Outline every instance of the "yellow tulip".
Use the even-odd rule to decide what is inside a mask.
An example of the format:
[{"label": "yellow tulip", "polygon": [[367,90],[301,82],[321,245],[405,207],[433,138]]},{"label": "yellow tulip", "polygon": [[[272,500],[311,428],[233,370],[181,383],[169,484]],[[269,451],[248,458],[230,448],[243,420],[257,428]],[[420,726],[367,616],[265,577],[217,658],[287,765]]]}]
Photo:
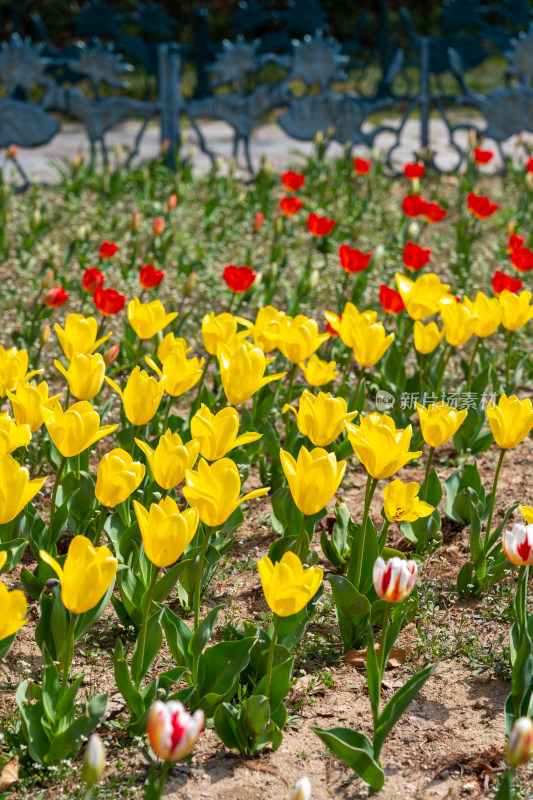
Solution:
[{"label": "yellow tulip", "polygon": [[193,348],[189,347],[185,339],[180,337],[176,337],[171,331],[162,340],[158,346],[157,351],[157,356],[161,364],[169,356],[172,354],[182,355],[184,358]]},{"label": "yellow tulip", "polygon": [[255,322],[248,332],[255,344],[261,347],[266,354],[276,349],[276,344],[265,336],[266,333],[272,333],[274,329],[273,323],[277,322],[284,316],[284,312],[278,310],[272,306],[268,305],[259,309],[257,313]]},{"label": "yellow tulip", "polygon": [[5,397],[8,391],[13,392],[20,381],[22,384],[37,374],[42,373],[42,370],[37,370],[27,373],[28,365],[28,353],[24,350],[18,350],[14,347],[7,350],[0,344],[0,397]]},{"label": "yellow tulip", "polygon": [[440,330],[435,322],[431,322],[425,325],[420,321],[416,320],[414,326],[414,341],[415,349],[420,353],[424,355],[433,352],[443,339],[444,335],[444,329]]},{"label": "yellow tulip", "polygon": [[5,412],[0,414],[0,458],[7,454],[11,453],[19,447],[27,447],[31,439],[31,432],[29,426],[25,424],[18,424]]},{"label": "yellow tulip", "polygon": [[336,362],[332,361],[328,362],[319,358],[315,353],[309,359],[306,364],[301,362],[299,366],[303,372],[306,381],[310,386],[318,387],[332,382],[339,374],[336,368]]},{"label": "yellow tulip", "polygon": [[97,320],[93,317],[86,318],[80,314],[68,314],[65,321],[65,326],[63,330],[57,323],[54,326],[57,336],[62,349],[66,357],[70,362],[75,354],[81,354],[88,355],[94,352],[101,344],[109,339],[112,334],[109,334],[97,340],[98,325]]},{"label": "yellow tulip", "polygon": [[433,512],[434,508],[426,502],[420,500],[418,496],[419,488],[419,484],[415,482],[403,483],[400,479],[396,479],[388,484],[383,491],[384,505],[384,512],[386,517],[389,522],[396,521],[402,521],[413,522],[420,518],[427,517]]},{"label": "yellow tulip", "polygon": [[297,460],[288,452],[281,449],[280,454],[281,465],[288,482],[290,491],[295,504],[304,515],[311,516],[323,509],[338,490],[346,469],[346,461],[337,462],[336,455],[318,447],[308,451],[303,445],[299,452]]},{"label": "yellow tulip", "polygon": [[246,341],[242,341],[239,347],[233,352],[224,345],[220,346],[218,355],[222,385],[226,396],[230,404],[239,405],[247,401],[262,387],[272,381],[278,380],[285,376],[285,372],[278,373],[271,375],[265,375],[265,368],[275,359],[266,357],[261,349]]},{"label": "yellow tulip", "polygon": [[258,440],[263,435],[255,432],[245,433],[237,437],[240,422],[238,413],[232,408],[224,408],[214,416],[206,405],[202,404],[200,408],[192,418],[190,425],[191,436],[198,441],[200,455],[208,461],[216,461],[235,448]]},{"label": "yellow tulip", "polygon": [[515,395],[508,398],[504,393],[500,398],[497,405],[492,402],[487,405],[487,415],[492,433],[497,444],[504,450],[514,448],[525,439],[533,427],[533,410],[530,398],[521,400]]},{"label": "yellow tulip", "polygon": [[64,457],[72,457],[78,455],[100,439],[112,433],[117,429],[118,425],[108,425],[100,427],[100,417],[89,401],[80,401],[74,404],[64,411],[57,399],[50,407],[42,407],[43,418],[49,434],[55,446]]},{"label": "yellow tulip", "polygon": [[229,313],[223,313],[216,315],[212,312],[203,317],[201,330],[203,343],[206,350],[210,355],[217,355],[219,345],[225,345],[230,349],[235,349],[243,338],[247,336],[248,331],[237,332],[238,319]]},{"label": "yellow tulip", "polygon": [[158,504],[152,503],[149,510],[136,501],[132,501],[142,537],[144,550],[147,557],[154,565],[160,568],[167,567],[178,560],[195,535],[200,520],[197,508],[190,508],[180,512],[179,507],[171,497],[165,497]]},{"label": "yellow tulip", "polygon": [[392,343],[395,337],[394,332],[387,336],[383,324],[379,322],[370,322],[368,318],[362,314],[353,331],[353,352],[356,362],[362,367],[368,367],[373,366],[381,359]]},{"label": "yellow tulip", "polygon": [[430,447],[440,447],[453,437],[466,418],[468,413],[466,409],[458,410],[449,405],[444,402],[429,404],[427,408],[420,404],[416,404],[421,429],[424,440]]},{"label": "yellow tulip", "polygon": [[439,311],[441,300],[456,301],[449,292],[449,285],[443,284],[435,273],[427,273],[421,276],[414,281],[398,272],[395,276],[397,287],[409,315],[414,320],[421,320]]},{"label": "yellow tulip", "polygon": [[444,303],[441,306],[441,315],[447,342],[453,347],[458,347],[464,345],[471,337],[475,332],[478,322],[478,318],[473,308],[458,302]]},{"label": "yellow tulip", "polygon": [[363,312],[359,312],[356,306],[351,302],[347,302],[341,316],[333,312],[325,311],[325,317],[331,326],[339,335],[344,344],[352,350],[355,344],[355,330],[357,325],[362,317],[370,324],[376,323],[377,317],[377,312],[369,310]]},{"label": "yellow tulip", "polygon": [[527,324],[533,317],[533,307],[530,303],[532,297],[532,293],[528,291],[524,291],[517,295],[505,289],[497,298],[503,307],[502,323],[505,328],[510,331],[515,331]]},{"label": "yellow tulip", "polygon": [[283,355],[295,365],[306,360],[329,338],[329,334],[319,334],[317,321],[300,314],[295,317],[285,315],[272,323],[270,331],[265,333],[265,337],[275,344]]},{"label": "yellow tulip", "polygon": [[204,359],[192,358],[188,360],[185,354],[175,351],[166,357],[162,363],[162,367],[158,367],[154,361],[149,357],[145,360],[153,370],[157,373],[160,378],[165,378],[165,391],[169,396],[176,397],[180,396],[188,391],[196,385],[202,376],[202,367],[204,363]]},{"label": "yellow tulip", "polygon": [[51,556],[47,552],[40,550],[40,558],[52,568],[59,578],[61,586],[61,597],[64,605],[72,614],[81,614],[94,608],[106,593],[114,580],[118,564],[117,559],[113,557],[111,551],[105,546],[95,548],[89,539],[78,534],[71,540],[65,562],[63,567]]},{"label": "yellow tulip", "polygon": [[374,413],[361,418],[359,427],[350,423],[346,423],[349,438],[356,455],[372,478],[377,479],[389,478],[409,461],[420,456],[422,451],[409,451],[412,434],[412,425],[408,426],[404,429],[396,429],[394,422],[389,415]]},{"label": "yellow tulip", "polygon": [[127,310],[128,321],[140,339],[146,340],[151,338],[161,331],[168,325],[178,316],[178,312],[172,312],[167,314],[163,305],[162,301],[158,299],[148,303],[141,303],[140,298],[135,298],[129,302]]},{"label": "yellow tulip", "polygon": [[5,455],[0,461],[0,524],[6,524],[13,520],[41,489],[46,479],[37,479],[29,480],[29,471],[23,467],[10,455]]},{"label": "yellow tulip", "polygon": [[465,305],[471,312],[477,316],[476,326],[474,332],[477,337],[481,338],[485,338],[492,335],[497,329],[502,321],[503,313],[503,306],[497,297],[490,298],[479,290],[473,303],[466,295],[464,301]]},{"label": "yellow tulip", "polygon": [[159,407],[166,384],[166,378],[157,379],[150,376],[137,365],[133,370],[123,391],[115,381],[106,376],[106,382],[120,395],[126,416],[132,425],[139,426],[148,423],[155,415]]},{"label": "yellow tulip", "polygon": [[519,509],[523,516],[527,524],[533,524],[533,507],[529,506],[519,505]]},{"label": "yellow tulip", "polygon": [[186,486],[183,490],[183,494],[190,506],[197,508],[202,522],[211,527],[221,526],[231,515],[242,502],[265,495],[269,491],[269,487],[257,489],[239,498],[241,483],[238,468],[232,460],[224,458],[209,465],[204,459],[199,460],[197,471],[190,470],[186,472]]},{"label": "yellow tulip", "polygon": [[273,564],[269,557],[265,557],[257,563],[263,591],[267,603],[272,611],[280,617],[292,616],[302,610],[315,595],[319,589],[323,578],[323,572],[321,568],[315,566],[304,569],[302,562],[294,553],[289,551],[284,554],[279,562]]},{"label": "yellow tulip", "polygon": [[81,354],[75,354],[72,358],[68,370],[57,360],[53,361],[55,366],[67,380],[71,392],[74,397],[80,400],[91,400],[99,393],[103,383],[105,374],[105,363],[103,358],[99,353],[87,355]]},{"label": "yellow tulip", "polygon": [[126,500],[140,485],[145,475],[145,466],[139,462],[134,461],[131,455],[120,448],[116,448],[105,454],[98,465],[95,492],[96,497],[103,506],[109,507],[118,505]]},{"label": "yellow tulip", "polygon": [[8,395],[16,422],[20,425],[28,425],[32,434],[41,428],[43,423],[42,406],[49,407],[54,404],[55,401],[59,399],[60,395],[49,397],[49,390],[46,382],[42,381],[39,385],[35,386],[24,382],[17,384],[15,393],[8,391]]},{"label": "yellow tulip", "polygon": [[184,480],[187,469],[192,469],[198,457],[199,451],[199,443],[193,440],[184,445],[178,433],[172,433],[169,428],[160,438],[157,447],[153,449],[146,443],[138,439],[134,440],[146,456],[154,478],[160,487],[167,491],[179,485]]},{"label": "yellow tulip", "polygon": [[295,414],[298,428],[302,435],[307,436],[316,447],[325,447],[333,442],[345,429],[345,421],[351,421],[359,412],[348,412],[346,401],[342,398],[336,398],[329,393],[320,392],[315,396],[305,389],[300,398],[298,411],[288,404],[283,407],[282,414],[290,410]]},{"label": "yellow tulip", "polygon": [[7,587],[0,581],[0,642],[10,637],[20,629],[27,621],[25,618],[27,611],[27,602],[23,592],[18,590],[8,591]]}]

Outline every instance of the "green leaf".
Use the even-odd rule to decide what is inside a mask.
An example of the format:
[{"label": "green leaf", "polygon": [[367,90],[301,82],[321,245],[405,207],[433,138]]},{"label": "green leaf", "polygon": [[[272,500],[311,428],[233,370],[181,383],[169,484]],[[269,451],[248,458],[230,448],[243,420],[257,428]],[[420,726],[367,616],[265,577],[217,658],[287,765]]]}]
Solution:
[{"label": "green leaf", "polygon": [[20,712],[23,731],[29,754],[33,761],[43,764],[50,747],[50,742],[42,726],[43,715],[42,694],[41,687],[28,681],[24,681],[19,686],[16,692],[16,702]]},{"label": "green leaf", "polygon": [[114,667],[114,673],[116,684],[130,711],[132,718],[138,718],[145,712],[145,704],[140,692],[135,687],[131,679],[128,664],[124,657],[123,646],[121,641],[117,638],[115,646]]},{"label": "green leaf", "polygon": [[[148,617],[147,630],[142,664],[140,674],[141,679],[146,675],[151,665],[161,648],[163,637],[161,622],[162,616],[165,608],[161,607]],[[141,656],[139,650],[140,638],[137,638],[136,643],[131,661],[131,671],[133,675],[137,675],[138,663]]]},{"label": "green leaf", "polygon": [[52,743],[49,751],[45,758],[45,764],[49,765],[55,764],[73,754],[78,752],[83,737],[87,737],[93,732],[104,716],[108,699],[106,694],[101,694],[94,697],[87,705],[83,714],[79,717],[61,734],[54,739]]},{"label": "green leaf", "polygon": [[377,655],[375,649],[375,642],[371,625],[369,623],[367,637],[367,651],[365,665],[366,670],[368,691],[372,709],[375,714],[379,711],[380,693],[381,682],[380,677],[380,669],[378,663]]},{"label": "green leaf", "polygon": [[188,650],[191,656],[200,655],[210,639],[214,629],[221,609],[224,608],[224,604],[220,604],[211,610],[199,625],[197,630],[193,634],[188,645]]},{"label": "green leaf", "polygon": [[192,669],[192,659],[189,653],[189,643],[192,636],[192,632],[184,622],[173,612],[166,607],[162,620],[168,647],[175,661],[178,665],[187,667],[188,669]]},{"label": "green leaf", "polygon": [[211,712],[221,701],[230,699],[234,694],[236,690],[240,673],[248,666],[251,650],[255,642],[255,637],[235,641],[221,642],[206,649],[200,658],[197,690],[195,694],[194,708],[200,707]]},{"label": "green leaf", "polygon": [[313,730],[332,752],[346,764],[369,785],[372,791],[377,792],[381,790],[385,782],[385,776],[381,767],[374,757],[372,745],[364,734],[345,728],[334,728],[327,730],[313,727]]},{"label": "green leaf", "polygon": [[242,738],[238,729],[238,714],[237,710],[227,703],[221,703],[217,708],[214,715],[214,724],[215,730],[220,739],[228,748],[236,750],[244,754],[247,748],[247,744],[246,740]]},{"label": "green leaf", "polygon": [[378,724],[374,734],[374,752],[380,753],[385,740],[396,723],[426,682],[435,670],[437,665],[432,665],[422,670],[410,678],[404,686],[396,692],[383,709],[379,717]]},{"label": "green leaf", "polygon": [[[275,666],[272,671],[272,679],[270,691],[270,707],[274,712],[283,701],[289,695],[294,656]],[[261,695],[265,695],[266,689],[266,674],[261,680],[254,692],[254,696]]]},{"label": "green leaf", "polygon": [[360,593],[346,577],[328,574],[327,579],[330,583],[335,603],[337,616],[345,649],[347,651],[355,644],[356,640],[366,628],[366,620],[370,611],[370,603],[366,596]]},{"label": "green leaf", "polygon": [[153,600],[160,603],[164,602],[169,596],[173,590],[185,566],[185,562],[180,561],[172,567],[157,581],[153,595]]}]

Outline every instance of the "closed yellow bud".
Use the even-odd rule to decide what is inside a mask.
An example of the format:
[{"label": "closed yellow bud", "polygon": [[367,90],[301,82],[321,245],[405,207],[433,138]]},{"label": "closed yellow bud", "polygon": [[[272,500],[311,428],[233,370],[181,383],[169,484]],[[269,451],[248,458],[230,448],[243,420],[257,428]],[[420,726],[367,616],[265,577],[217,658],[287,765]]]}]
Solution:
[{"label": "closed yellow bud", "polygon": [[169,566],[178,560],[195,535],[200,520],[197,508],[189,508],[181,513],[174,499],[165,496],[158,504],[152,503],[149,510],[136,501],[132,501],[142,537],[144,550],[147,557],[154,565],[160,568]]},{"label": "closed yellow bud", "polygon": [[448,303],[446,302],[441,305],[441,315],[447,342],[453,347],[458,347],[464,345],[471,337],[474,333],[478,323],[478,318],[473,307],[457,302]]},{"label": "closed yellow bud", "polygon": [[339,374],[336,368],[336,362],[332,361],[328,362],[319,358],[317,354],[313,354],[306,363],[300,363],[299,366],[302,370],[307,383],[315,387],[325,385],[333,381]]},{"label": "closed yellow bud", "polygon": [[129,302],[127,310],[128,321],[138,336],[144,340],[151,338],[161,331],[178,316],[178,312],[166,313],[165,309],[161,300],[155,300],[149,303],[141,303],[139,298],[135,298]]},{"label": "closed yellow bud", "polygon": [[153,370],[157,373],[160,378],[165,380],[165,391],[169,396],[176,397],[180,396],[188,391],[196,385],[202,376],[204,359],[193,358],[187,359],[186,355],[176,351],[167,356],[163,361],[161,368],[157,366],[151,358],[147,356],[146,361]]},{"label": "closed yellow bud", "polygon": [[425,442],[431,447],[440,447],[451,439],[458,430],[466,418],[468,413],[466,409],[459,410],[443,402],[429,404],[427,408],[417,403],[416,408],[418,413],[422,434]]},{"label": "closed yellow bud", "polygon": [[320,587],[323,577],[323,570],[315,566],[304,569],[303,564],[296,554],[289,551],[282,556],[280,561],[274,564],[267,556],[257,563],[264,595],[267,603],[272,611],[280,617],[286,617],[298,614],[316,594]]},{"label": "closed yellow bud", "polygon": [[465,295],[464,300],[465,305],[471,312],[477,316],[477,320],[474,332],[479,338],[485,338],[492,335],[497,329],[502,321],[503,313],[503,307],[497,297],[490,298],[481,291],[477,293],[474,303]]},{"label": "closed yellow bud", "polygon": [[41,285],[41,289],[46,289],[50,288],[54,280],[55,274],[53,269],[48,269],[42,281]]},{"label": "closed yellow bud", "polygon": [[44,381],[35,387],[28,383],[23,382],[17,384],[15,393],[8,391],[8,395],[16,422],[20,425],[28,425],[32,434],[41,428],[43,423],[42,406],[51,406],[60,396],[49,397],[49,391],[47,383]]},{"label": "closed yellow bud", "polygon": [[41,489],[46,479],[36,479],[30,480],[28,470],[20,465],[11,455],[5,455],[0,460],[0,524],[6,524],[13,520]]},{"label": "closed yellow bud", "polygon": [[421,320],[439,311],[441,300],[446,299],[456,301],[449,292],[449,285],[443,284],[435,273],[427,273],[419,277],[414,281],[398,272],[395,276],[397,287],[409,315],[414,320]]},{"label": "closed yellow bud", "polygon": [[10,637],[18,631],[27,621],[25,618],[27,611],[27,601],[22,591],[17,590],[9,591],[4,583],[0,582],[0,642]]},{"label": "closed yellow bud", "polygon": [[350,441],[357,457],[371,476],[375,479],[382,479],[390,477],[409,461],[420,456],[422,451],[409,451],[412,434],[411,424],[404,429],[396,429],[394,422],[389,415],[374,413],[361,418],[359,427],[350,423],[346,424]]},{"label": "closed yellow bud", "polygon": [[106,593],[114,580],[118,564],[117,560],[106,546],[94,547],[88,538],[80,535],[74,537],[70,543],[66,559],[63,567],[51,556],[47,552],[40,550],[40,558],[52,568],[60,580],[62,601],[67,610],[74,614],[81,614],[94,608]]},{"label": "closed yellow bud", "polygon": [[119,425],[108,425],[100,427],[100,417],[89,401],[80,401],[74,404],[64,411],[58,399],[48,406],[42,406],[42,415],[49,434],[55,446],[64,457],[72,457],[78,455],[97,441],[115,431]]},{"label": "closed yellow bud", "polygon": [[440,330],[435,322],[431,322],[425,325],[420,321],[416,320],[414,326],[414,339],[415,349],[420,353],[424,355],[433,352],[443,339],[444,335],[444,329]]},{"label": "closed yellow bud", "polygon": [[160,438],[157,446],[154,451],[148,444],[136,438],[136,443],[145,454],[154,478],[160,487],[167,491],[178,486],[184,480],[187,469],[192,469],[198,457],[199,451],[199,443],[193,440],[184,445],[178,433],[172,433],[169,428]]},{"label": "closed yellow bud", "polygon": [[367,367],[374,366],[383,356],[393,342],[395,337],[394,333],[386,335],[385,329],[382,323],[378,322],[372,323],[362,314],[353,331],[353,352],[356,362],[362,367]]},{"label": "closed yellow bud", "polygon": [[165,387],[166,380],[163,376],[159,382],[156,378],[150,376],[138,366],[133,370],[123,391],[115,381],[106,376],[106,382],[120,395],[126,416],[132,425],[139,426],[148,423],[154,416],[158,410]]},{"label": "closed yellow bud", "polygon": [[37,374],[42,373],[42,369],[27,373],[28,363],[28,353],[24,350],[18,350],[14,347],[7,350],[0,344],[0,397],[5,397],[8,391],[13,392],[19,382],[25,382]]},{"label": "closed yellow bud", "polygon": [[317,321],[300,314],[294,317],[284,315],[277,320],[273,321],[270,330],[264,334],[283,354],[291,363],[298,364],[306,360],[329,338],[329,334],[319,334]]},{"label": "closed yellow bud", "polygon": [[131,455],[120,448],[116,448],[105,454],[98,465],[95,492],[96,497],[103,506],[109,507],[118,505],[126,500],[140,485],[145,475],[145,466],[139,462],[134,461]]},{"label": "closed yellow bud", "polygon": [[28,424],[19,424],[9,416],[8,412],[0,413],[0,458],[7,454],[11,453],[19,447],[27,447],[31,439],[31,432]]},{"label": "closed yellow bud", "polygon": [[183,490],[183,494],[190,506],[197,508],[202,522],[211,527],[221,526],[243,501],[261,497],[269,491],[269,487],[257,489],[239,498],[241,487],[241,482],[238,469],[235,463],[226,457],[209,465],[204,459],[200,460],[196,471],[188,470],[186,474],[186,481],[187,485]]},{"label": "closed yellow bud", "polygon": [[282,414],[289,410],[295,414],[299,431],[305,436],[307,436],[316,447],[325,447],[333,442],[345,429],[345,422],[350,421],[357,415],[357,411],[348,413],[346,401],[342,398],[336,398],[329,393],[320,392],[315,396],[305,389],[300,398],[298,411],[289,405],[285,405],[282,410]]},{"label": "closed yellow bud", "polygon": [[280,456],[281,464],[288,482],[290,491],[295,504],[304,515],[309,516],[314,515],[324,508],[338,490],[346,469],[346,461],[337,462],[336,455],[321,448],[315,448],[309,452],[303,445],[299,452],[297,461],[289,452],[280,449]]},{"label": "closed yellow bud", "polygon": [[504,327],[510,331],[515,331],[527,324],[533,317],[533,307],[530,303],[532,297],[532,293],[528,291],[523,291],[519,295],[504,289],[497,298],[503,307],[502,322]]},{"label": "closed yellow bud", "polygon": [[525,439],[533,427],[533,410],[530,398],[521,400],[515,395],[508,398],[504,393],[500,398],[498,404],[489,403],[486,411],[492,433],[497,444],[503,449],[512,449]]},{"label": "closed yellow bud", "polygon": [[65,326],[63,330],[58,324],[53,325],[62,349],[66,357],[70,362],[75,354],[81,354],[88,355],[94,352],[101,344],[109,339],[112,334],[109,334],[97,340],[98,325],[97,320],[93,317],[86,318],[80,314],[68,314],[65,321]]},{"label": "closed yellow bud", "polygon": [[222,385],[226,396],[230,404],[237,405],[244,403],[254,395],[258,390],[271,381],[278,380],[284,376],[285,372],[269,375],[265,375],[266,366],[272,362],[273,358],[267,359],[260,347],[255,346],[243,340],[239,347],[233,352],[222,344],[218,353]]},{"label": "closed yellow bud", "polygon": [[103,383],[105,374],[105,363],[103,358],[99,353],[89,355],[77,354],[72,357],[68,370],[57,360],[53,361],[55,366],[67,380],[71,392],[74,397],[80,400],[91,400],[99,393]]},{"label": "closed yellow bud", "polygon": [[224,408],[215,415],[209,409],[206,405],[202,404],[200,408],[192,418],[190,425],[191,436],[199,443],[200,455],[208,461],[214,461],[223,457],[229,452],[237,447],[256,441],[261,438],[262,434],[254,432],[247,433],[237,436],[239,427],[239,414],[232,408]]},{"label": "closed yellow bud", "polygon": [[400,522],[402,521],[413,522],[420,518],[428,517],[433,511],[434,507],[425,502],[420,500],[418,496],[419,488],[419,484],[415,482],[403,483],[400,479],[396,479],[388,484],[383,491],[384,505],[384,512],[386,517],[389,522],[396,521]]}]

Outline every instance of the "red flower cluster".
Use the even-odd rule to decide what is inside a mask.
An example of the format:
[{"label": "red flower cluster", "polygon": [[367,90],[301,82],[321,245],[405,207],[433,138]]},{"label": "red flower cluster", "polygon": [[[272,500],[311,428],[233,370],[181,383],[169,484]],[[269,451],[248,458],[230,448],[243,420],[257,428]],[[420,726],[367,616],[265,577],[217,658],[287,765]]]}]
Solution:
[{"label": "red flower cluster", "polygon": [[513,293],[517,293],[522,289],[523,285],[521,280],[507,275],[501,271],[497,270],[492,280],[492,286],[495,295],[498,295],[505,290],[507,290]]},{"label": "red flower cluster", "polygon": [[149,289],[157,287],[161,282],[165,276],[165,272],[154,268],[153,264],[148,264],[140,268],[139,274],[139,278],[141,285],[144,289]]},{"label": "red flower cluster", "polygon": [[101,259],[110,259],[115,255],[119,248],[115,243],[104,240],[99,249],[99,255]]},{"label": "red flower cluster", "polygon": [[446,210],[439,206],[437,203],[424,200],[420,195],[412,194],[405,197],[402,203],[402,209],[406,216],[413,218],[422,215],[427,222],[433,223],[442,220],[447,214]]},{"label": "red flower cluster", "polygon": [[62,286],[54,286],[46,291],[43,297],[43,302],[45,306],[52,308],[58,307],[66,302],[68,298],[68,293]]},{"label": "red flower cluster", "polygon": [[236,267],[235,265],[229,265],[225,267],[223,274],[223,278],[230,290],[235,293],[240,293],[249,289],[252,285],[256,277],[256,273],[251,268],[247,266]]},{"label": "red flower cluster", "polygon": [[383,309],[386,313],[397,314],[405,309],[405,305],[399,292],[390,288],[383,284],[380,284],[379,299]]},{"label": "red flower cluster", "polygon": [[483,219],[490,216],[499,209],[499,205],[493,202],[486,196],[470,193],[467,198],[467,210],[471,213],[478,219]]},{"label": "red flower cluster", "polygon": [[313,236],[319,237],[330,234],[333,230],[336,223],[335,219],[330,219],[323,217],[311,212],[308,217],[306,224],[309,231]]},{"label": "red flower cluster", "polygon": [[279,204],[281,210],[284,215],[289,217],[293,216],[300,210],[303,205],[303,203],[299,198],[295,197],[284,197],[280,199]]},{"label": "red flower cluster", "polygon": [[403,260],[406,268],[412,271],[416,271],[420,269],[429,262],[431,254],[431,249],[425,249],[415,243],[408,241],[403,250]]},{"label": "red flower cluster", "polygon": [[302,188],[305,182],[305,175],[294,172],[290,170],[282,174],[281,179],[283,185],[287,191],[297,191]]},{"label": "red flower cluster", "polygon": [[474,160],[476,164],[481,165],[489,163],[492,159],[494,155],[493,151],[488,150],[484,150],[479,148],[474,148],[473,152]]},{"label": "red flower cluster", "polygon": [[513,266],[518,272],[527,272],[533,269],[533,252],[527,247],[518,247],[511,252],[510,259]]},{"label": "red flower cluster", "polygon": [[408,163],[404,164],[404,173],[408,180],[412,180],[419,179],[425,174],[426,168],[422,162],[416,162],[412,163]]},{"label": "red flower cluster", "polygon": [[346,245],[341,245],[338,251],[342,269],[346,272],[353,273],[364,271],[367,267],[373,253],[366,253],[366,254],[359,250],[353,249]]},{"label": "red flower cluster", "polygon": [[362,176],[367,175],[370,171],[372,166],[372,162],[368,160],[364,159],[360,157],[355,157],[353,164],[353,168],[357,175]]},{"label": "red flower cluster", "polygon": [[124,307],[126,301],[126,297],[113,289],[104,289],[103,286],[99,286],[94,292],[93,297],[96,307],[104,316],[110,316],[119,313]]},{"label": "red flower cluster", "polygon": [[82,280],[82,289],[89,294],[94,294],[94,293],[98,287],[103,285],[105,277],[103,273],[96,268],[86,268]]}]

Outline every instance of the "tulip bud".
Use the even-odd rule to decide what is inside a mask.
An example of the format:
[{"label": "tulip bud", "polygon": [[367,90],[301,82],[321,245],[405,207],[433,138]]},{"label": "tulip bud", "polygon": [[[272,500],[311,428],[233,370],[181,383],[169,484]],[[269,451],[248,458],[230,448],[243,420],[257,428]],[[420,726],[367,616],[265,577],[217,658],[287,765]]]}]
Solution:
[{"label": "tulip bud", "polygon": [[283,229],[283,219],[281,216],[277,216],[275,220],[275,234],[278,236],[282,233]]},{"label": "tulip bud", "polygon": [[119,142],[115,144],[114,152],[115,156],[118,160],[122,155],[123,151],[123,148],[122,143]]},{"label": "tulip bud", "polygon": [[168,211],[171,211],[175,209],[178,203],[178,198],[176,194],[172,193],[169,197],[167,201],[167,207]]},{"label": "tulip bud", "polygon": [[182,290],[184,294],[190,294],[194,290],[196,282],[196,271],[192,269]]},{"label": "tulip bud", "polygon": [[81,242],[85,241],[88,237],[88,228],[86,224],[79,226],[76,233],[76,237],[77,241]]},{"label": "tulip bud", "polygon": [[298,780],[289,796],[288,800],[310,800],[311,794],[311,784],[308,778],[305,776]]},{"label": "tulip bud", "polygon": [[51,288],[46,291],[43,297],[43,301],[44,305],[48,307],[53,308],[57,307],[65,303],[68,298],[68,294],[64,288],[60,286],[56,286]]},{"label": "tulip bud", "polygon": [[270,270],[270,275],[272,278],[276,278],[279,270],[279,265],[277,261],[271,263]]},{"label": "tulip bud", "polygon": [[516,224],[515,220],[510,219],[512,220],[509,220],[506,226],[506,232],[509,236],[511,234],[515,231],[516,225]]},{"label": "tulip bud", "polygon": [[242,190],[238,195],[236,199],[236,204],[239,205],[239,206],[243,204],[246,198],[246,193]]},{"label": "tulip bud", "polygon": [[54,279],[54,271],[51,267],[46,273],[42,281],[41,286],[42,290],[47,289],[51,286]]},{"label": "tulip bud", "polygon": [[33,212],[31,217],[30,224],[31,228],[34,229],[38,228],[41,223],[42,219],[41,212],[39,208],[35,208]]},{"label": "tulip bud", "polygon": [[163,218],[159,217],[154,220],[153,227],[153,232],[154,236],[160,236],[163,234],[165,226],[165,222]]},{"label": "tulip bud", "polygon": [[95,732],[89,738],[84,755],[82,769],[82,780],[90,787],[97,783],[101,777],[105,766],[105,749],[101,739]]},{"label": "tulip bud", "polygon": [[72,163],[72,167],[73,171],[77,170],[81,167],[84,162],[84,158],[83,154],[79,154],[73,159]]},{"label": "tulip bud", "polygon": [[3,199],[7,199],[9,197],[10,193],[10,187],[8,184],[4,184],[1,191],[2,197]]},{"label": "tulip bud", "polygon": [[103,357],[104,362],[106,366],[109,366],[117,359],[120,348],[120,344],[117,343],[109,348],[106,352]]},{"label": "tulip bud", "polygon": [[263,212],[258,211],[260,212],[256,212],[254,219],[253,226],[253,230],[254,232],[258,232],[263,225],[264,221],[264,216]]},{"label": "tulip bud", "polygon": [[399,557],[394,557],[385,562],[380,556],[374,564],[373,573],[374,588],[379,597],[392,603],[401,602],[409,595],[414,587],[417,576],[417,565],[415,561],[407,561]]},{"label": "tulip bud", "polygon": [[6,154],[6,158],[10,160],[14,160],[16,157],[18,153],[18,147],[15,145],[10,145],[7,149]]},{"label": "tulip bud", "polygon": [[533,173],[529,172],[526,174],[526,178],[525,180],[526,186],[529,191],[533,190]]},{"label": "tulip bud", "polygon": [[204,714],[202,710],[197,710],[191,715],[186,711],[181,703],[177,701],[169,701],[165,703],[157,700],[150,709],[147,722],[147,731],[150,744],[155,754],[161,759],[174,762],[185,758],[192,750],[203,728],[204,722]]},{"label": "tulip bud", "polygon": [[316,288],[318,284],[319,280],[319,270],[315,268],[312,272],[310,277],[309,284],[309,288],[312,289]]},{"label": "tulip bud", "polygon": [[51,334],[51,330],[49,322],[45,322],[41,331],[39,338],[39,343],[42,347],[45,346],[49,339]]},{"label": "tulip bud", "polygon": [[222,169],[224,165],[224,160],[222,156],[218,156],[215,161],[213,168],[215,174],[218,174]]},{"label": "tulip bud", "polygon": [[420,180],[418,177],[414,177],[411,183],[412,187],[412,190],[414,194],[418,194],[420,190]]},{"label": "tulip bud", "polygon": [[415,240],[418,236],[420,232],[420,228],[419,224],[415,221],[412,221],[408,227],[407,232],[410,238]]},{"label": "tulip bud", "polygon": [[189,147],[188,152],[188,156],[189,160],[193,160],[195,156],[197,148],[193,145],[191,144]]},{"label": "tulip bud", "polygon": [[258,272],[257,274],[256,272],[255,278],[250,288],[251,290],[252,291],[258,288],[260,285],[262,281],[262,272]]},{"label": "tulip bud", "polygon": [[131,228],[134,233],[139,230],[139,226],[141,223],[141,216],[138,210],[136,208],[134,212],[133,211],[133,216],[131,220]]},{"label": "tulip bud", "polygon": [[324,138],[324,134],[323,131],[319,130],[315,135],[315,137],[314,141],[315,145],[319,145],[323,142]]},{"label": "tulip bud", "polygon": [[170,147],[171,142],[169,138],[165,139],[161,142],[160,150],[160,155],[164,155],[166,154]]},{"label": "tulip bud", "polygon": [[528,717],[521,717],[515,721],[510,734],[508,743],[507,756],[509,763],[514,767],[525,764],[529,761],[533,753],[533,721]]}]

